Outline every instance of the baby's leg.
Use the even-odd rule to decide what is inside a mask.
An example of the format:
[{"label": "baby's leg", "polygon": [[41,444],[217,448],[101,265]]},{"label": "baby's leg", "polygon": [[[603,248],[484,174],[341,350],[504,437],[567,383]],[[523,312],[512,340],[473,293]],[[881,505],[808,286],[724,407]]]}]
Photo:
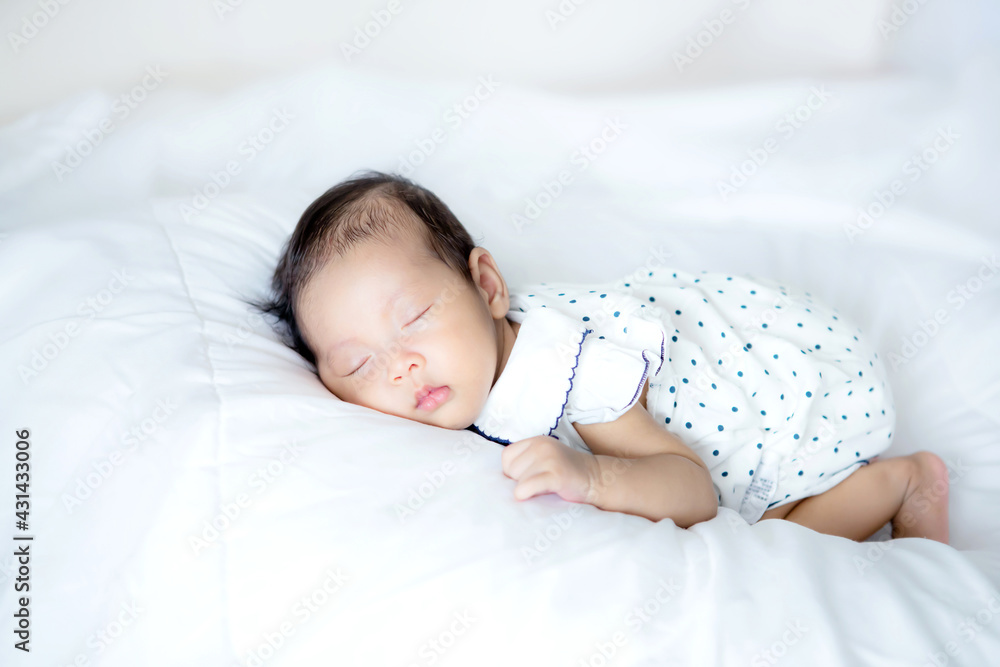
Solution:
[{"label": "baby's leg", "polygon": [[[827,534],[837,535],[860,541],[869,537],[891,519],[893,527],[892,538],[911,537],[925,537],[948,544],[948,471],[943,461],[932,452],[920,451],[908,456],[878,460],[863,466],[834,487],[821,494],[803,499],[784,515],[785,519]],[[782,518],[782,513],[770,509],[761,519]]]}]

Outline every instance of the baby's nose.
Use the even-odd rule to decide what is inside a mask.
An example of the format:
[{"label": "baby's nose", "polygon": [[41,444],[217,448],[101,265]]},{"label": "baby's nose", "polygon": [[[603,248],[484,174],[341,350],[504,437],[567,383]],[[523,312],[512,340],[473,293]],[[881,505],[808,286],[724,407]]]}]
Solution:
[{"label": "baby's nose", "polygon": [[[417,365],[415,362],[410,362],[408,366],[406,366],[406,375],[409,375],[412,371]],[[401,376],[397,376],[396,379],[400,379]]]}]

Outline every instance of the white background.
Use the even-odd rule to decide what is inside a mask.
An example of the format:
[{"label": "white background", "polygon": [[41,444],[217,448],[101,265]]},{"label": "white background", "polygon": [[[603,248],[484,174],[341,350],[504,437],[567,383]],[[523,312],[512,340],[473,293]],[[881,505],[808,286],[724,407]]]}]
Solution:
[{"label": "white background", "polygon": [[[891,19],[893,2],[850,0],[802,3],[795,0],[702,0],[698,2],[658,2],[654,0],[562,3],[575,10],[553,28],[546,12],[559,10],[558,1],[514,0],[497,5],[447,0],[413,2],[398,0],[398,11],[363,52],[349,61],[353,67],[382,69],[415,78],[458,78],[491,73],[504,82],[556,91],[585,93],[673,88],[791,75],[863,75],[910,68],[944,77],[997,42],[1000,8],[988,0],[912,0],[905,9],[915,10],[898,32],[879,31],[877,21]],[[233,0],[233,5],[211,0],[68,0],[8,0],[0,5],[5,48],[0,49],[0,122],[93,86],[114,93],[129,89],[147,65],[159,65],[170,73],[171,86],[192,85],[213,90],[227,90],[262,75],[287,72],[330,59],[349,60],[341,51],[387,2]],[[706,53],[684,72],[678,72],[672,56],[727,7],[736,17]],[[22,44],[10,35],[31,36]]]}]

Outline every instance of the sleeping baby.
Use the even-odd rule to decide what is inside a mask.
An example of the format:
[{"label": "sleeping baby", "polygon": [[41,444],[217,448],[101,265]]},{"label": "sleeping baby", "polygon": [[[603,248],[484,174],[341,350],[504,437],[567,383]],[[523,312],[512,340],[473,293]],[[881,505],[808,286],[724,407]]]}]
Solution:
[{"label": "sleeping baby", "polygon": [[810,295],[767,280],[708,272],[695,275],[671,268],[640,272],[614,284],[541,283],[511,293],[493,256],[475,243],[450,209],[431,192],[399,176],[368,172],[332,187],[307,208],[285,246],[273,278],[274,299],[258,305],[286,323],[288,343],[314,366],[322,383],[341,400],[446,429],[467,429],[503,446],[502,465],[518,501],[551,492],[565,499],[687,527],[714,518],[720,505],[736,511],[749,523],[784,518],[820,532],[862,541],[891,521],[893,537],[921,537],[948,542],[948,471],[941,458],[927,451],[879,460],[892,441],[895,413],[885,368],[859,328]]}]

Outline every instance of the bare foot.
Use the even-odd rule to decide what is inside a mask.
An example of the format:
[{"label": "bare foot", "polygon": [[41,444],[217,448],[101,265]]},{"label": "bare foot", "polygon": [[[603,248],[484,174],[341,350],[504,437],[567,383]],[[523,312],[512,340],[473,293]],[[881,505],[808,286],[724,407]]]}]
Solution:
[{"label": "bare foot", "polygon": [[902,458],[911,460],[912,468],[902,506],[892,521],[892,538],[915,537],[924,537],[948,544],[949,535],[948,498],[949,489],[948,470],[944,462],[936,455],[927,451],[920,451]]}]

